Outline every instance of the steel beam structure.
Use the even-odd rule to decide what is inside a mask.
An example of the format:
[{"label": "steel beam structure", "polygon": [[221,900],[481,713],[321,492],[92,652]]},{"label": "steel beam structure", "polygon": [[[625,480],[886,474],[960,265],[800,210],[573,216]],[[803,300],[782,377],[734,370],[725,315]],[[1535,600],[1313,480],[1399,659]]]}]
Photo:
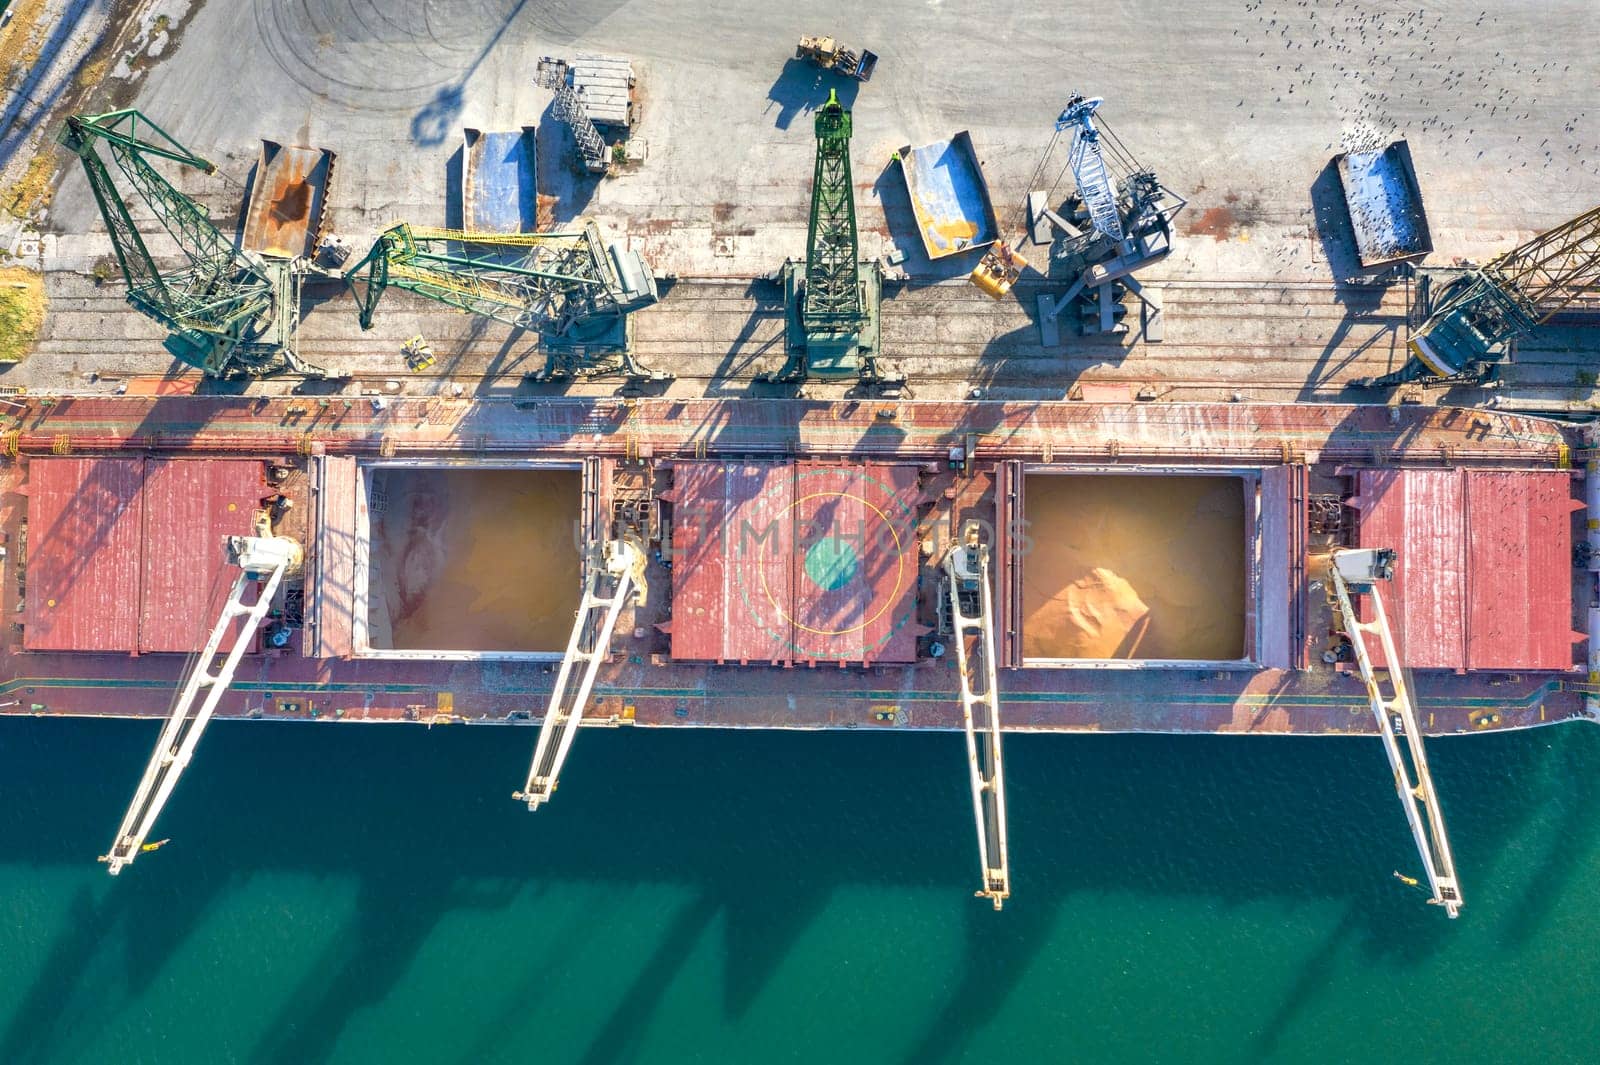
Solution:
[{"label": "steel beam structure", "polygon": [[[644,588],[645,554],[638,544],[626,538],[608,542],[598,558],[591,558],[585,591],[541,726],[525,786],[512,797],[525,802],[531,812],[550,799],[557,785],[559,773],[569,752],[599,670],[609,652],[610,642],[622,609]],[[574,683],[574,673],[581,668],[581,674]]]},{"label": "steel beam structure", "polygon": [[[136,859],[181,774],[191,760],[201,736],[273,602],[278,586],[291,568],[299,564],[302,549],[294,541],[274,536],[230,537],[229,550],[233,563],[241,568],[203,650],[192,662],[187,676],[173,704],[147,767],[108,853],[100,857],[114,876]],[[213,673],[211,666],[226,640],[229,645],[221,666]],[[257,585],[256,602],[247,605],[243,598],[250,585]],[[190,714],[203,689],[206,694],[197,712]],[[229,639],[229,632],[240,619],[242,623]]]},{"label": "steel beam structure", "polygon": [[[1425,870],[1431,892],[1430,903],[1444,907],[1449,918],[1456,918],[1463,903],[1442,812],[1426,758],[1423,736],[1377,584],[1393,578],[1394,551],[1385,549],[1344,549],[1332,553],[1330,574],[1346,633],[1349,637],[1392,770],[1395,785]],[[1390,694],[1385,694],[1367,648],[1367,636],[1376,635],[1382,649]],[[1370,596],[1375,621],[1360,622],[1352,598],[1352,591]],[[1407,765],[1396,738],[1396,718],[1407,743],[1411,765]]]},{"label": "steel beam structure", "polygon": [[549,358],[544,376],[596,375],[620,371],[629,377],[660,380],[669,376],[643,368],[631,355],[629,314],[657,302],[656,279],[637,252],[603,241],[596,223],[588,220],[575,229],[528,234],[490,234],[396,224],[379,236],[367,256],[344,274],[356,295],[361,328],[370,329],[383,294],[392,287],[539,335]]},{"label": "steel beam structure", "polygon": [[[176,188],[150,163],[159,158],[214,175],[215,165],[193,153],[140,112],[129,109],[102,114],[70,116],[58,140],[79,158],[108,231],[126,286],[129,303],[173,332],[166,346],[179,359],[216,377],[261,375],[287,369],[317,377],[322,371],[299,361],[294,349],[298,286],[291,263],[266,263],[236,248],[212,222],[202,206]],[[151,210],[183,256],[183,265],[163,269],[157,262],[98,149],[103,143],[135,196]]]},{"label": "steel beam structure", "polygon": [[969,522],[960,541],[952,544],[943,558],[953,639],[956,648],[971,791],[976,825],[982,887],[975,896],[990,899],[998,911],[1010,893],[1007,832],[999,710],[990,545],[979,543],[979,525]]}]

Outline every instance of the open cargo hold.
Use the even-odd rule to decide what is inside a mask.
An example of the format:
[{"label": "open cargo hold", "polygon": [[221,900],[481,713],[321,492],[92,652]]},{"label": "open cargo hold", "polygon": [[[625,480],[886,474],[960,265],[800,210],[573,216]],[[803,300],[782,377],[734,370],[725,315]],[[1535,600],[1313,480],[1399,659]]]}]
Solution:
[{"label": "open cargo hold", "polygon": [[990,245],[999,237],[999,224],[970,134],[963,130],[946,141],[901,150],[901,168],[924,247],[931,260]]},{"label": "open cargo hold", "polygon": [[1004,656],[1014,665],[1142,668],[1203,665],[1209,668],[1286,667],[1298,660],[1302,640],[1293,621],[1300,609],[1293,596],[1295,553],[1262,541],[1263,528],[1281,538],[1285,526],[1303,523],[1303,493],[1294,477],[1276,475],[1296,468],[1184,470],[1158,467],[1129,472],[1053,466],[1028,469],[1016,494],[1022,519],[1003,580],[1020,630],[1020,645]]},{"label": "open cargo hold", "polygon": [[273,141],[263,140],[247,208],[243,242],[244,249],[275,257],[291,259],[310,256],[321,237],[336,155],[325,149],[281,145]]},{"label": "open cargo hold", "polygon": [[1336,160],[1341,185],[1354,232],[1360,264],[1364,269],[1422,258],[1434,249],[1423,205],[1422,195],[1407,142],[1399,139],[1381,150],[1342,153]]},{"label": "open cargo hold", "polygon": [[534,232],[537,227],[536,131],[534,126],[524,126],[517,130],[483,131],[472,128],[464,128],[462,182],[461,191],[463,228],[473,232],[502,233]]},{"label": "open cargo hold", "polygon": [[566,645],[580,597],[579,517],[582,477],[580,469],[520,466],[375,464],[361,468],[364,507],[358,513],[358,554],[354,582],[357,595],[355,653],[373,657],[428,658],[558,658]]}]

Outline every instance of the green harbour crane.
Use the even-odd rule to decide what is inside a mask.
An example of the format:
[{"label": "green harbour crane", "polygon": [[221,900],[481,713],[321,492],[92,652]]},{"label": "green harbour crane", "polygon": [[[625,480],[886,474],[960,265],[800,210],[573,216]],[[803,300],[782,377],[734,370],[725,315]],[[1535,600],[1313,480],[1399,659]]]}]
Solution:
[{"label": "green harbour crane", "polygon": [[[293,342],[299,315],[299,271],[291,262],[270,262],[240,250],[213,223],[204,207],[174,187],[154,166],[152,160],[164,160],[215,175],[216,165],[194,154],[139,111],[131,110],[69,117],[58,141],[79,157],[109,233],[131,305],[171,331],[164,347],[181,361],[215,377],[248,377],[287,371],[322,377],[322,371],[298,359]],[[101,152],[103,145],[132,194],[151,211],[182,259],[165,267],[158,262]]]},{"label": "green harbour crane", "polygon": [[548,360],[541,377],[587,376],[620,373],[632,379],[665,380],[669,375],[647,369],[632,355],[632,313],[658,301],[655,278],[639,253],[616,242],[605,244],[595,223],[587,220],[571,230],[521,234],[480,233],[397,224],[380,234],[367,256],[344,274],[356,295],[361,327],[370,330],[382,295],[392,287],[538,335]]},{"label": "green harbour crane", "polygon": [[805,262],[787,261],[780,272],[785,299],[785,338],[787,358],[782,370],[765,378],[770,381],[799,382],[811,378],[826,380],[858,379],[879,384],[896,385],[902,380],[880,374],[880,308],[884,274],[876,261],[860,261],[849,152],[852,129],[851,113],[838,101],[836,91],[830,91],[829,101],[816,112],[815,127],[817,146]]}]

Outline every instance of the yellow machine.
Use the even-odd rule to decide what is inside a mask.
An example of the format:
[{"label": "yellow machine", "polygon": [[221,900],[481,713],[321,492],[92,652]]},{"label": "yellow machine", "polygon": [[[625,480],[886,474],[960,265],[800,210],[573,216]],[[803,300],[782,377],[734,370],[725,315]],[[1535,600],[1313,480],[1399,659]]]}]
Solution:
[{"label": "yellow machine", "polygon": [[863,48],[859,53],[843,46],[834,38],[814,35],[802,35],[796,49],[795,58],[809,60],[826,69],[834,70],[843,75],[864,82],[870,79],[878,59],[876,54]]},{"label": "yellow machine", "polygon": [[1027,261],[1005,241],[995,243],[969,276],[969,281],[996,301],[1004,298],[1027,265]]}]

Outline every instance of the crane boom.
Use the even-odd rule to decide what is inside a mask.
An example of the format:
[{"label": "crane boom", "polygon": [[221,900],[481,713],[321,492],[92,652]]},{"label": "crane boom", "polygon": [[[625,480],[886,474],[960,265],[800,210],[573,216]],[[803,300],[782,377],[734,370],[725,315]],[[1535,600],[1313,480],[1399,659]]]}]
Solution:
[{"label": "crane boom", "polygon": [[[270,524],[263,518],[258,521],[258,535],[229,537],[228,549],[231,562],[240,568],[203,650],[193,659],[144,773],[108,853],[101,858],[113,876],[135,860],[181,774],[191,760],[201,736],[273,602],[279,584],[301,564],[302,550],[294,540],[270,534]],[[257,589],[254,603],[244,602],[247,589],[254,584]],[[215,665],[219,652],[223,654],[220,665]]]},{"label": "crane boom", "polygon": [[588,702],[601,665],[609,654],[612,637],[622,610],[637,598],[641,603],[646,592],[645,575],[646,556],[640,543],[625,537],[600,545],[589,561],[585,590],[566,651],[541,726],[524,788],[512,795],[516,800],[525,802],[531,812],[550,799]]},{"label": "crane boom", "polygon": [[998,911],[1010,893],[1005,797],[990,560],[990,545],[981,542],[978,522],[968,522],[960,540],[952,543],[943,558],[951,634],[956,648],[971,789],[976,826],[982,888],[975,895],[989,899]]},{"label": "crane boom", "polygon": [[815,124],[817,146],[808,238],[803,321],[808,332],[848,332],[859,328],[865,318],[859,283],[859,251],[849,153],[853,119],[831,90],[829,100],[817,113]]},{"label": "crane boom", "polygon": [[631,356],[631,313],[657,302],[655,277],[640,255],[616,242],[605,244],[595,223],[588,221],[573,229],[530,234],[488,234],[396,224],[379,236],[367,256],[346,272],[345,279],[355,289],[361,328],[371,329],[377,306],[388,287],[399,288],[466,312],[538,333],[549,357],[547,376],[595,375],[620,369],[630,377],[660,379],[665,376],[645,369]]},{"label": "crane boom", "polygon": [[[133,307],[172,330],[166,347],[181,360],[213,376],[261,374],[287,369],[317,376],[322,371],[301,362],[293,350],[292,335],[298,311],[293,271],[288,264],[268,264],[235,248],[210,219],[204,208],[172,185],[150,162],[160,158],[213,175],[217,167],[189,150],[136,109],[69,117],[58,140],[80,159],[104,221]],[[149,208],[183,256],[182,266],[164,269],[158,264],[99,150],[102,144],[136,197]]]},{"label": "crane boom", "polygon": [[1069,152],[1069,162],[1079,194],[1095,229],[1114,242],[1122,242],[1124,235],[1118,205],[1118,194],[1103,157],[1099,131],[1094,124],[1093,114],[1103,102],[1103,98],[1078,96],[1073,98],[1057,119],[1056,128],[1058,133],[1070,130],[1075,134]]},{"label": "crane boom", "polygon": [[836,380],[850,378],[893,388],[904,382],[903,377],[881,373],[878,359],[883,272],[877,261],[861,262],[850,165],[851,114],[831,90],[828,101],[815,113],[816,152],[805,261],[788,260],[780,271],[785,300],[785,344],[787,358],[781,370],[763,376],[763,381],[798,382],[811,377]]},{"label": "crane boom", "polygon": [[[1392,549],[1339,549],[1331,555],[1329,572],[1345,631],[1349,638],[1391,768],[1395,787],[1425,870],[1431,894],[1430,902],[1444,908],[1449,918],[1456,918],[1463,903],[1451,849],[1423,744],[1423,736],[1377,583],[1393,580],[1395,553]],[[1369,634],[1378,638],[1392,695],[1385,694],[1367,646]],[[1374,621],[1360,622],[1352,598],[1357,592],[1370,596]],[[1409,769],[1395,735],[1403,732],[1410,757]]]},{"label": "crane boom", "polygon": [[1454,380],[1485,374],[1488,364],[1503,356],[1506,344],[1529,333],[1569,305],[1600,288],[1600,207],[1596,207],[1526,242],[1454,280],[1432,306],[1425,320],[1412,334],[1407,344],[1411,357],[1399,371],[1362,384],[1382,387],[1430,377]]}]

